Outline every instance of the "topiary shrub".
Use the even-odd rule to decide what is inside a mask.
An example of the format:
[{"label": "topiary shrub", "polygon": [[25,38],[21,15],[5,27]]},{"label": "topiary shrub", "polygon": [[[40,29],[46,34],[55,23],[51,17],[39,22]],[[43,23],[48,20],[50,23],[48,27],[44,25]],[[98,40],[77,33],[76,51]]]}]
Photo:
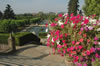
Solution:
[{"label": "topiary shrub", "polygon": [[22,32],[20,33],[16,33],[15,35],[16,45],[21,46],[27,43],[35,41],[36,42],[40,42],[40,39],[35,35],[31,33],[27,32]]},{"label": "topiary shrub", "polygon": [[[35,35],[29,32],[19,32],[14,34],[16,43],[17,46],[21,46],[26,44],[30,42],[40,42],[40,39]],[[8,41],[9,33],[0,33],[0,44],[8,44]]]}]

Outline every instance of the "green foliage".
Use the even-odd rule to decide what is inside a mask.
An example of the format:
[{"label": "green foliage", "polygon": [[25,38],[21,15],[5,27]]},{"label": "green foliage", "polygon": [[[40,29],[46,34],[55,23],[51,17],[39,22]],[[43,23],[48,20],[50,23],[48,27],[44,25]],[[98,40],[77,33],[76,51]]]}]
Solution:
[{"label": "green foliage", "polygon": [[[37,36],[32,34],[33,33],[27,32],[18,32],[14,34],[16,43],[16,45],[21,46],[29,42],[35,41],[40,42],[40,40]],[[0,44],[8,44],[8,41],[9,33],[0,33]]]},{"label": "green foliage", "polygon": [[7,6],[4,12],[3,18],[6,19],[15,19],[15,15],[10,5],[8,3]]},{"label": "green foliage", "polygon": [[58,16],[54,14],[49,14],[48,17],[49,20],[54,21],[54,19]]},{"label": "green foliage", "polygon": [[1,11],[0,10],[0,18],[1,20],[3,15]]},{"label": "green foliage", "polygon": [[39,18],[34,18],[30,19],[30,24],[34,23],[33,24],[39,23],[37,24],[39,24],[41,19]]},{"label": "green foliage", "polygon": [[83,8],[84,12],[86,16],[94,15],[94,13],[97,17],[97,19],[100,15],[100,0],[85,0],[85,6]]},{"label": "green foliage", "polygon": [[9,19],[8,21],[8,19],[2,20],[0,20],[0,32],[12,32],[10,31],[16,32],[17,31],[19,27],[24,27],[26,25],[34,23],[35,25],[35,23],[39,23],[40,22],[40,18],[33,18],[29,20],[28,19],[14,20]]},{"label": "green foliage", "polygon": [[72,13],[75,15],[77,15],[77,12],[79,5],[78,6],[79,1],[77,0],[70,0],[68,6],[68,14],[70,15]]},{"label": "green foliage", "polygon": [[22,32],[20,33],[16,33],[15,35],[16,45],[21,46],[25,44],[33,41],[38,42],[40,42],[40,39],[35,35],[31,33],[27,32]]},{"label": "green foliage", "polygon": [[0,33],[0,44],[7,44],[8,43],[8,39],[9,35],[8,33]]},{"label": "green foliage", "polygon": [[39,35],[40,38],[46,38],[47,34],[46,32],[40,32]]}]

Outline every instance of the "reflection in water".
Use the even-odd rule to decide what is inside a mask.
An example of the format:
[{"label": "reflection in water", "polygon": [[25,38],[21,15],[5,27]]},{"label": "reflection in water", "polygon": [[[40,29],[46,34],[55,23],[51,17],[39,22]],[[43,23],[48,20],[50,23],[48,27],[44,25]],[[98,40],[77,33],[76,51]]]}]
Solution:
[{"label": "reflection in water", "polygon": [[35,32],[36,36],[37,35],[41,32],[46,32],[46,27],[35,26],[37,27],[32,27],[27,30],[27,32]]},{"label": "reflection in water", "polygon": [[[33,26],[35,27],[31,27],[25,31],[30,32],[37,34],[35,35],[39,36],[37,35],[41,32],[47,32],[48,30],[49,29],[44,26]],[[39,24],[44,25],[45,25],[48,21],[49,20],[45,20]]]}]

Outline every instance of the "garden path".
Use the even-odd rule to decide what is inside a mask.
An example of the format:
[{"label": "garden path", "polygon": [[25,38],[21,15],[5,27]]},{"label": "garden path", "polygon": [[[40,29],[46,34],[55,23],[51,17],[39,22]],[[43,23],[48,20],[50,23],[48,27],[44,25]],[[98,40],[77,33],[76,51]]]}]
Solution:
[{"label": "garden path", "polygon": [[21,47],[17,47],[17,52],[13,54],[9,54],[5,55],[4,53],[4,55],[0,55],[0,66],[66,66],[64,61],[64,57],[62,57],[58,55],[50,55],[49,52],[51,52],[51,48],[49,48],[45,46],[37,45],[33,44],[29,44]]}]

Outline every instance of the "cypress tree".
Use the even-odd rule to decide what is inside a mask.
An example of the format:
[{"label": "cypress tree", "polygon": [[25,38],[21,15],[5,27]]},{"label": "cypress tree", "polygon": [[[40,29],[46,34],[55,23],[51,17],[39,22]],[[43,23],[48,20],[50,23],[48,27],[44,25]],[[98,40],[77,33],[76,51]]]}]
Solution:
[{"label": "cypress tree", "polygon": [[3,15],[1,11],[0,10],[0,18],[1,20]]},{"label": "cypress tree", "polygon": [[6,19],[15,19],[15,15],[10,5],[8,3],[7,6],[4,12],[3,18]]},{"label": "cypress tree", "polygon": [[79,9],[78,10],[79,6],[78,4],[80,2],[77,0],[70,0],[68,6],[68,14],[70,15],[72,13],[75,15],[77,15],[77,12]]}]

